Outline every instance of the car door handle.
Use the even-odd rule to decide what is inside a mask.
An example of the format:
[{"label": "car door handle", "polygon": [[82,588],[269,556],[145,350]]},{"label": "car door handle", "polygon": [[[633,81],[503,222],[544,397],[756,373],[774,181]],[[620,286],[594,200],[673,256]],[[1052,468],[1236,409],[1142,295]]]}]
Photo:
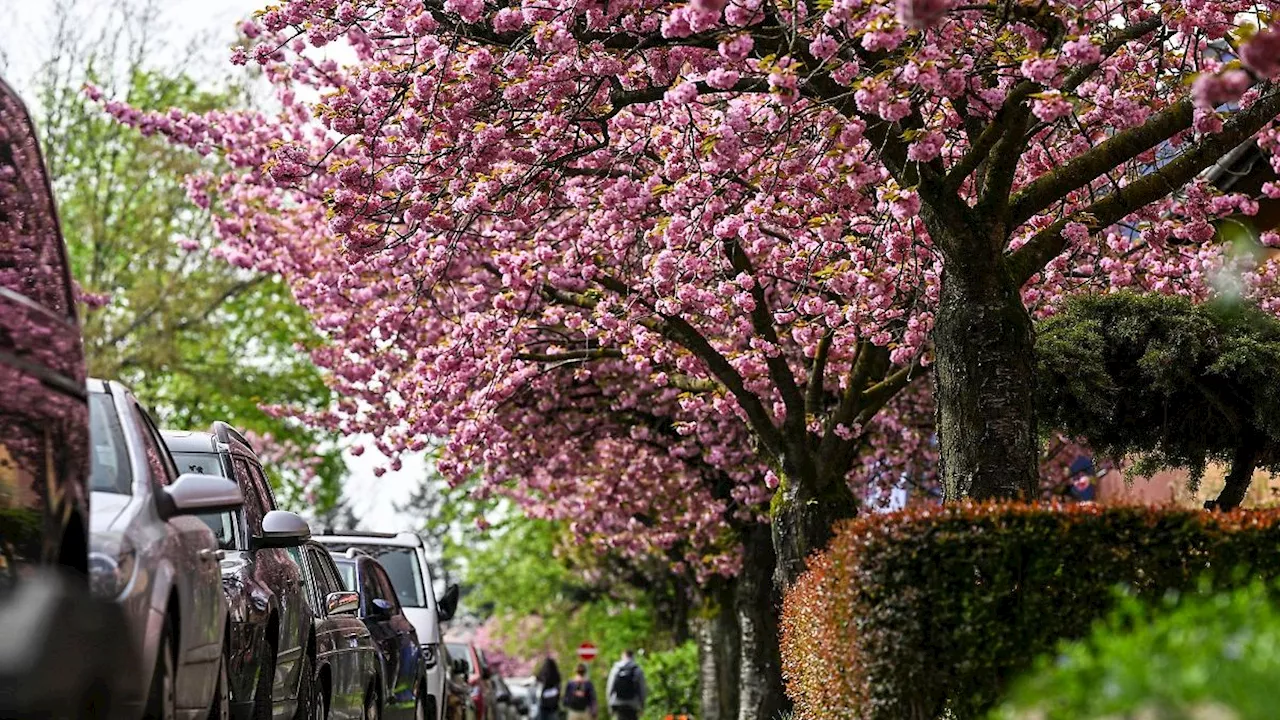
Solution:
[{"label": "car door handle", "polygon": [[215,560],[219,561],[223,560],[225,556],[225,552],[220,549],[203,549],[198,554],[201,561],[208,562]]}]

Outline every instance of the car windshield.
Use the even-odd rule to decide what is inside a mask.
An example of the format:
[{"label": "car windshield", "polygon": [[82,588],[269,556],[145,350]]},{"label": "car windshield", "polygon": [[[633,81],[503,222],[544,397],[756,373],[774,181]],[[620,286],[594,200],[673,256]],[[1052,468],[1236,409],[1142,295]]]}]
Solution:
[{"label": "car windshield", "polygon": [[355,545],[358,549],[365,552],[376,559],[387,572],[402,607],[427,607],[422,576],[417,554],[414,548],[372,545]]},{"label": "car windshield", "polygon": [[[216,453],[186,452],[173,452],[172,456],[180,474],[195,473],[226,477]],[[197,515],[215,534],[220,549],[235,549],[235,521],[230,512],[214,514],[201,514]]]},{"label": "car windshield", "polygon": [[465,645],[448,643],[446,644],[450,658],[457,661],[462,661],[466,666],[466,670],[469,675],[473,671],[471,666],[470,655],[468,649]]},{"label": "car windshield", "polygon": [[131,494],[132,473],[121,424],[112,399],[108,393],[90,393],[90,435],[93,449],[90,485],[92,490],[123,494]]}]

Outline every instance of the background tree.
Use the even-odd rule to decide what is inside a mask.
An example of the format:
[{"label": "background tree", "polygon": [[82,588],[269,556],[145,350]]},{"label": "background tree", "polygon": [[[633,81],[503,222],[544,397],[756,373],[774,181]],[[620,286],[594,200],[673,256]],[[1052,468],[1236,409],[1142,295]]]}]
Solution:
[{"label": "background tree", "polygon": [[1194,487],[1211,461],[1230,465],[1224,489],[1212,504],[1229,511],[1243,501],[1256,468],[1280,472],[1280,390],[1271,379],[1280,360],[1280,320],[1246,304],[1226,302],[1195,304],[1185,298],[1127,294],[1074,298],[1061,313],[1040,322],[1037,356],[1040,413],[1045,424],[1086,440],[1093,449],[1116,458],[1139,457],[1133,471],[1145,475],[1166,468],[1188,468]]},{"label": "background tree", "polygon": [[187,106],[208,110],[243,106],[250,98],[243,84],[198,82],[189,71],[198,51],[179,52],[157,40],[157,3],[129,2],[114,5],[94,35],[81,23],[82,2],[60,0],[56,7],[53,41],[33,83],[40,128],[73,268],[87,311],[82,313],[86,353],[91,375],[122,380],[154,409],[162,426],[206,430],[214,420],[225,420],[249,433],[288,506],[322,514],[336,504],[345,467],[333,438],[294,419],[264,411],[264,406],[287,404],[322,409],[333,396],[306,353],[319,339],[282,279],[233,266],[219,257],[213,214],[188,202],[185,181],[190,175],[220,170],[216,156],[174,147],[160,138],[110,121],[82,93],[87,82],[148,108]]}]

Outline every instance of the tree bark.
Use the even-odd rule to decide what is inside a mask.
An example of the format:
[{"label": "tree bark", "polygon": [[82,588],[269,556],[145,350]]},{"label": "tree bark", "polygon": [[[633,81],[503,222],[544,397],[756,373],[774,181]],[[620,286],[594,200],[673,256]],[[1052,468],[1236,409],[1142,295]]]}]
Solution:
[{"label": "tree bark", "polygon": [[963,498],[1033,498],[1038,485],[1036,421],[1034,411],[1034,332],[1030,316],[1022,303],[1018,286],[1009,275],[997,250],[983,261],[981,249],[965,258],[947,257],[934,331],[936,388],[941,475],[947,502]]},{"label": "tree bark", "polygon": [[740,641],[740,663],[738,681],[739,720],[771,720],[790,705],[782,686],[778,618],[780,607],[780,595],[771,576],[775,564],[769,527],[760,526],[748,531],[744,540],[745,562],[737,582],[735,605]]},{"label": "tree bark", "polygon": [[1241,443],[1236,449],[1223,489],[1211,506],[1219,510],[1228,511],[1239,507],[1245,498],[1264,442],[1255,431],[1247,431],[1242,434]]},{"label": "tree bark", "polygon": [[783,592],[792,585],[805,570],[807,559],[813,552],[826,547],[832,536],[834,523],[856,516],[857,506],[852,494],[842,477],[821,487],[814,481],[804,482],[784,476],[772,502],[770,525],[774,541],[769,555],[775,558],[774,581]]},{"label": "tree bark", "polygon": [[699,655],[700,718],[704,720],[735,720],[738,713],[738,697],[739,649],[737,619],[734,603],[736,582],[731,582],[715,596],[708,613],[697,621],[697,632]]}]

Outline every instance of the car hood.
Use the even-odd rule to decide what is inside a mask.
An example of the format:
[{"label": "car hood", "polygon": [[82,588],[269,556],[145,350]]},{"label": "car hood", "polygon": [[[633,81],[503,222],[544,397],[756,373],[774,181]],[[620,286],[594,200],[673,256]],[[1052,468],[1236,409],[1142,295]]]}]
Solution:
[{"label": "car hood", "polygon": [[112,530],[129,504],[133,497],[129,495],[94,490],[91,494],[90,505],[91,511],[90,532],[104,532]]},{"label": "car hood", "polygon": [[415,628],[420,643],[424,644],[440,642],[439,630],[436,612],[430,608],[408,607],[401,607],[405,616]]}]

